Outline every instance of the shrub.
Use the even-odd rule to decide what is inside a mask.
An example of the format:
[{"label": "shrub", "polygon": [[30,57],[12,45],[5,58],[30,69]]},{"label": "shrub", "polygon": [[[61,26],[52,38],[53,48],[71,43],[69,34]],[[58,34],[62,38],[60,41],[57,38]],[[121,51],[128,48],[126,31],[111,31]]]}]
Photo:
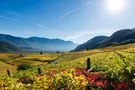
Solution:
[{"label": "shrub", "polygon": [[22,54],[20,54],[20,57],[24,57],[24,55]]},{"label": "shrub", "polygon": [[17,70],[19,71],[22,70],[26,70],[32,68],[32,65],[30,64],[21,64],[17,66]]}]

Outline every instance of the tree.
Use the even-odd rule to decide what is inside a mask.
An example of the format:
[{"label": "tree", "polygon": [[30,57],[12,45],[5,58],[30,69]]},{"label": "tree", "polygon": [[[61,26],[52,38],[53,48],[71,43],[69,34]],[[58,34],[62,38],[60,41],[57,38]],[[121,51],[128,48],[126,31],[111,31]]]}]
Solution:
[{"label": "tree", "polygon": [[41,56],[43,53],[44,52],[40,52]]}]

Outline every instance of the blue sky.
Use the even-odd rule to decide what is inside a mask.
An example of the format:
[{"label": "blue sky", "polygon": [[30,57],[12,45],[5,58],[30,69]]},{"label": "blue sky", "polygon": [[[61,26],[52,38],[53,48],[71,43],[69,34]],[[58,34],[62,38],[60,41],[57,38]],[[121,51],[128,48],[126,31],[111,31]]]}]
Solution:
[{"label": "blue sky", "polygon": [[[34,36],[52,38],[58,38],[66,40],[70,40],[76,43],[82,43],[86,41],[95,36],[101,35],[105,35],[109,36],[110,35],[114,32],[120,29],[127,28],[131,28],[135,27],[135,0],[126,0],[126,5],[123,7],[125,7],[123,11],[115,12],[109,11],[107,6],[106,3],[108,0],[0,0],[0,33],[7,34],[9,34],[22,37],[29,37]],[[113,8],[116,6],[112,7]]]}]

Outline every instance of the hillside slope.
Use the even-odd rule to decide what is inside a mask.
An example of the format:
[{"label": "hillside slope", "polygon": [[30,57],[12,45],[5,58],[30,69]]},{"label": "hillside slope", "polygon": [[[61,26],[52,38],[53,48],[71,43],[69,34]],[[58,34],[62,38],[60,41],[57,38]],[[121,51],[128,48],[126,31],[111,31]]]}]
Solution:
[{"label": "hillside slope", "polygon": [[67,51],[71,50],[77,46],[77,44],[75,44],[71,41],[66,41],[59,39],[51,39],[45,38],[35,37],[31,37],[27,39],[25,39],[36,46],[34,47],[41,49],[41,50],[45,50],[50,51],[48,50],[55,51]]},{"label": "hillside slope", "polygon": [[73,51],[79,51],[88,49],[92,49],[90,48],[95,45],[108,38],[107,36],[99,36],[95,37],[80,45],[76,47]]},{"label": "hillside slope", "polygon": [[33,37],[27,38],[17,37],[9,35],[4,34],[0,34],[0,42],[5,42],[10,44],[16,47],[18,47],[23,50],[30,51],[69,51],[73,49],[78,45],[76,44],[71,41],[66,41],[59,39],[51,39],[47,38]]},{"label": "hillside slope", "polygon": [[110,46],[122,45],[126,44],[130,44],[135,42],[135,30],[131,29],[124,29],[120,30],[112,34],[110,37],[96,45],[91,48],[100,48]]},{"label": "hillside slope", "polygon": [[115,46],[128,44],[135,43],[135,29],[123,29],[118,31],[117,31],[110,36],[111,37],[102,36],[98,36],[94,38],[93,38],[86,42],[80,45],[73,50],[74,51],[79,51],[89,49],[93,49],[106,47],[111,46]]},{"label": "hillside slope", "polygon": [[26,40],[26,39],[21,37],[17,37],[5,34],[0,34],[0,41],[2,42],[6,42],[11,44],[15,46],[22,47],[31,47],[33,45],[31,43]]},{"label": "hillside slope", "polygon": [[0,42],[0,53],[15,52],[18,52],[20,50],[16,47],[15,47],[12,45],[8,43],[2,42]]}]

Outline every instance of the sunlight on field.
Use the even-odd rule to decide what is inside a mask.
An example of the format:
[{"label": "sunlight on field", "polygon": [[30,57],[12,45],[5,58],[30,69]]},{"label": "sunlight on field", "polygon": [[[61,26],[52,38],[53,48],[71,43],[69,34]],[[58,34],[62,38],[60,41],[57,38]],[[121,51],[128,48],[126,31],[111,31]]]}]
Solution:
[{"label": "sunlight on field", "polygon": [[[123,55],[125,55],[123,52],[123,51],[128,52],[125,54],[128,55],[124,57],[128,57],[124,59],[126,59],[130,57],[130,60],[131,58],[132,62],[135,62],[134,60],[135,56],[134,54],[135,52],[135,45],[133,44],[130,45],[125,45],[121,46],[109,47],[101,49],[93,50],[84,51],[80,52],[76,52],[66,53],[61,56],[61,58],[59,58],[56,62],[56,64],[51,64],[43,67],[46,69],[63,69],[61,68],[65,69],[69,67],[77,68],[75,67],[84,68],[82,69],[86,68],[86,62],[87,58],[90,58],[91,59],[92,67],[98,69],[103,70],[109,67],[111,67],[109,68],[115,67],[115,63],[117,66],[119,63],[122,63],[122,59],[120,55],[116,53],[119,53]],[[118,64],[116,64],[117,61]],[[128,53],[129,51],[129,55]],[[66,66],[68,67],[65,67]]]},{"label": "sunlight on field", "polygon": [[21,58],[22,59],[36,61],[40,61],[53,60],[59,57],[57,56],[59,55],[52,55],[54,54],[50,55],[52,54],[39,55],[35,54],[33,55],[27,55]]},{"label": "sunlight on field", "polygon": [[11,60],[7,62],[14,65],[26,64],[37,65],[43,64],[40,62],[32,61],[20,60]]},{"label": "sunlight on field", "polygon": [[8,64],[4,63],[0,61],[0,74],[5,73],[7,72],[7,68],[8,69],[12,72],[16,71],[16,66],[15,66]]},{"label": "sunlight on field", "polygon": [[[115,54],[114,54],[110,54],[115,52],[112,52],[116,50],[119,51],[134,53],[135,51],[135,46],[134,44],[128,45],[119,46],[103,48],[94,50],[83,51],[79,52],[73,52],[58,54],[42,54],[44,55],[36,54],[25,54],[21,56],[18,54],[0,54],[0,66],[1,70],[0,73],[6,72],[7,69],[11,69],[11,71],[13,71],[15,70],[17,65],[23,64],[25,63],[30,64],[36,66],[41,66],[45,65],[45,68],[49,68],[50,67],[54,68],[67,66],[70,65],[68,66],[78,67],[82,67],[82,68],[86,66],[84,63],[86,63],[86,59],[89,57],[90,57],[92,61],[90,62],[94,63],[92,65],[95,63],[99,63],[99,60],[104,60],[104,61],[106,60],[105,57],[113,58],[113,55],[115,56]],[[51,64],[47,64],[49,63],[51,63],[49,62],[55,62]],[[103,64],[104,68],[107,66],[104,66],[105,63]],[[103,62],[99,64],[103,65],[102,64]],[[103,70],[103,67],[102,68]]]},{"label": "sunlight on field", "polygon": [[0,54],[0,59],[9,59],[16,56],[16,54]]},{"label": "sunlight on field", "polygon": [[50,62],[58,58],[60,56],[57,54],[45,54],[41,55],[35,54],[26,54],[25,56],[25,54],[21,56],[18,54],[0,54],[0,66],[1,70],[0,73],[6,73],[6,70],[9,69],[12,71],[15,71],[17,66],[17,65],[24,64],[31,64],[33,66],[40,66],[45,65]]},{"label": "sunlight on field", "polygon": [[[75,85],[79,88],[77,90],[84,85],[83,87],[85,87],[89,85],[94,89],[96,88],[100,88],[102,90],[100,86],[96,84],[98,82],[99,82],[103,85],[107,86],[111,84],[109,83],[104,84],[104,80],[106,80],[109,82],[115,83],[115,85],[120,86],[121,82],[125,82],[129,83],[127,84],[122,83],[128,87],[133,88],[131,87],[135,85],[135,83],[132,82],[135,81],[135,78],[132,76],[135,71],[135,49],[133,45],[132,45],[127,46],[115,47],[110,47],[101,49],[85,51],[81,52],[73,52],[58,54],[57,55],[53,54],[46,54],[42,55],[32,54],[28,54],[23,56],[17,57],[14,59],[9,60],[9,58],[4,62],[0,61],[0,68],[2,68],[0,73],[6,73],[7,68],[8,69],[12,72],[16,70],[16,67],[11,65],[10,64],[16,65],[23,63],[31,64],[36,66],[42,64],[40,67],[41,69],[41,76],[38,72],[37,67],[15,73],[13,73],[13,76],[9,77],[5,75],[4,78],[0,76],[1,83],[5,85],[9,82],[10,78],[10,82],[8,88],[11,88],[12,84],[17,85],[23,84],[21,85],[23,86],[18,88],[26,90],[28,84],[30,88],[39,89],[46,89],[50,90],[53,88],[60,88],[64,85],[68,85],[71,84],[69,88],[73,88],[71,87]],[[86,72],[87,64],[87,59],[90,58],[90,69],[97,70],[94,72]],[[100,77],[96,80],[91,81],[92,78],[88,76],[92,74],[95,78]],[[94,85],[91,83],[95,83],[95,84],[94,88],[90,85]],[[32,84],[27,83],[23,82],[26,81],[27,82],[27,80]],[[15,82],[19,79],[21,83]],[[52,63],[48,63],[48,60],[53,62]],[[103,89],[106,88],[108,89],[108,87],[103,87]],[[83,81],[83,84],[79,83]],[[126,90],[124,89],[119,89],[122,90]],[[43,62],[43,61],[47,61],[47,62]],[[61,81],[63,82],[61,85]],[[2,57],[6,57],[6,54],[5,56]],[[9,64],[6,64],[8,62]],[[74,83],[74,84],[71,83],[75,82]],[[35,59],[38,58],[37,60]],[[54,85],[53,87],[51,86]],[[116,89],[111,89],[114,90]]]}]

